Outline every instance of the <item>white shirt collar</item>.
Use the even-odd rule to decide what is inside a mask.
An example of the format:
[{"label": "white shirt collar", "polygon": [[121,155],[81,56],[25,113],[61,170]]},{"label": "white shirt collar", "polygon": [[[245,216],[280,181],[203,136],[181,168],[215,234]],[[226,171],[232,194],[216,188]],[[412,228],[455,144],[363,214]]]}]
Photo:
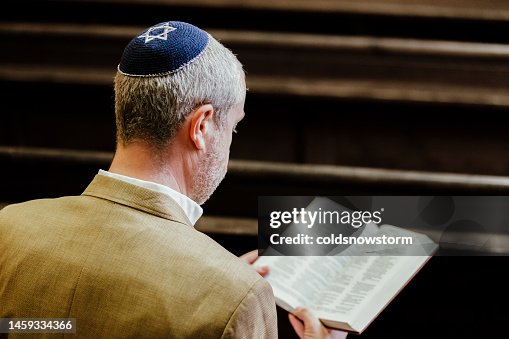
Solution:
[{"label": "white shirt collar", "polygon": [[203,213],[203,208],[194,201],[188,197],[166,186],[156,183],[142,180],[110,172],[109,171],[99,170],[99,174],[113,178],[154,191],[168,195],[171,198],[176,201],[179,206],[183,209],[190,222],[194,225]]}]

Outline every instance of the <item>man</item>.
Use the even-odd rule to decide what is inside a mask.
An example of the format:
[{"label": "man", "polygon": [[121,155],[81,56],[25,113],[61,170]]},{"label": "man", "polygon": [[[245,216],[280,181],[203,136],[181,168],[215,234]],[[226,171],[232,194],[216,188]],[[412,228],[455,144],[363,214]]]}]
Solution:
[{"label": "man", "polygon": [[[89,337],[173,337],[214,338],[224,337],[269,338],[277,336],[275,305],[270,285],[250,267],[192,226],[202,214],[201,205],[210,197],[226,173],[232,134],[244,116],[245,82],[242,66],[231,52],[204,31],[187,23],[173,21],[155,25],[136,36],[125,49],[115,79],[115,105],[117,136],[117,149],[109,171],[100,171],[81,196],[39,200],[9,206],[0,211],[0,318],[76,318],[76,334]],[[304,312],[295,312],[305,323],[291,317],[292,325],[304,336],[306,322],[316,320]],[[324,330],[316,322],[307,327],[307,333]],[[244,260],[251,264],[254,258],[247,255]]]}]

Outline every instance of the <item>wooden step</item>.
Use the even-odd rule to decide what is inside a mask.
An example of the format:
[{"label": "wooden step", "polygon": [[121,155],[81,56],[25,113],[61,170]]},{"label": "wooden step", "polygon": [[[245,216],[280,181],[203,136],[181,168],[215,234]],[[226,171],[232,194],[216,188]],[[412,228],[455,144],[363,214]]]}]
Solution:
[{"label": "wooden step", "polygon": [[[292,164],[239,160],[230,160],[228,176],[221,190],[233,197],[238,193],[250,193],[249,198],[254,198],[258,195],[352,195],[359,194],[378,195],[403,192],[407,195],[418,192],[420,196],[426,193],[454,195],[458,193],[471,194],[504,194],[509,192],[509,177],[425,172],[323,165]],[[79,193],[97,172],[99,168],[107,169],[112,158],[112,153],[107,152],[83,151],[56,149],[24,148],[7,147],[1,146],[0,151],[0,162],[4,172],[4,180],[0,182],[2,187],[0,200],[4,200],[10,195],[22,197],[29,196],[34,190],[53,196]]]},{"label": "wooden step", "polygon": [[[442,194],[450,195],[459,193],[472,195],[487,194],[507,194],[509,190],[509,177],[496,177],[439,173],[430,173],[376,169],[351,168],[335,166],[301,165],[232,160],[229,166],[229,174],[212,199],[205,205],[206,215],[197,225],[198,229],[204,233],[244,237],[254,237],[257,233],[257,196],[262,195],[325,195],[348,195],[371,191],[372,195],[382,195],[392,191],[407,195]],[[4,180],[0,182],[1,202],[0,209],[10,201],[80,194],[98,168],[107,168],[112,157],[111,153],[48,149],[8,148],[0,146],[0,166],[8,169],[4,175]],[[493,234],[497,241],[493,241],[491,251],[498,253],[509,253],[509,236],[502,234]],[[439,243],[441,234],[428,229],[426,234]],[[469,248],[451,248],[451,250],[467,251]],[[90,167],[90,176],[82,175]],[[26,169],[32,174],[27,176]]]},{"label": "wooden step", "polygon": [[[501,44],[493,44],[366,37],[338,36],[242,31],[211,31],[227,46],[237,53],[249,74],[247,79],[250,90],[256,93],[363,100],[415,102],[509,107],[509,46]],[[88,26],[53,24],[16,23],[1,23],[0,36],[4,38],[5,51],[0,58],[0,80],[6,81],[71,83],[110,86],[124,46],[141,28],[109,26]],[[21,42],[34,47],[35,54],[16,47]]]},{"label": "wooden step", "polygon": [[[214,34],[237,53],[245,64],[250,91],[246,106],[247,118],[232,147],[232,155],[237,158],[271,161],[297,162],[411,170],[506,175],[509,171],[508,137],[503,126],[509,122],[509,49],[505,44],[351,36],[253,31],[214,30]],[[143,28],[137,26],[87,25],[56,23],[4,22],[0,24],[0,33],[5,49],[0,56],[0,81],[5,97],[1,105],[2,112],[9,112],[0,127],[0,143],[7,146],[62,147],[112,151],[114,147],[114,130],[112,81],[122,47]],[[38,53],[34,55],[19,47],[21,42]],[[269,132],[261,139],[258,132],[269,126]],[[86,131],[95,129],[95,138],[89,138]]]},{"label": "wooden step", "polygon": [[[250,9],[266,9],[290,11],[296,11],[349,13],[377,14],[399,16],[436,17],[489,20],[509,20],[509,4],[503,0],[490,0],[488,7],[486,3],[473,0],[366,0],[361,1],[349,0],[317,0],[313,1],[299,0],[252,0],[248,1],[242,0],[108,0],[113,4],[161,5],[169,7],[176,6],[203,7],[235,8]],[[98,0],[73,0],[77,2],[91,3],[104,1]]]}]

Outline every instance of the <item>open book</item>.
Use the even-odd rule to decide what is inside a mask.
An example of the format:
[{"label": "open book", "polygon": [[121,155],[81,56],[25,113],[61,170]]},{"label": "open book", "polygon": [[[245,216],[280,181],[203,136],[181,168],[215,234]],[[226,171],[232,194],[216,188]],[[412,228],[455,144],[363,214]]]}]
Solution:
[{"label": "open book", "polygon": [[[373,224],[367,224],[363,234],[385,234],[410,235],[415,239],[419,239],[420,245],[410,248],[411,253],[404,254],[405,248],[384,249],[376,248],[366,251],[365,247],[358,253],[354,245],[335,256],[262,256],[256,261],[255,266],[269,265],[270,271],[266,278],[272,287],[277,304],[290,312],[300,306],[308,308],[319,318],[325,326],[355,333],[361,333],[406,285],[427,261],[430,257],[430,246],[437,247],[435,243],[425,235],[388,225],[379,227]],[[420,254],[416,250],[422,246],[427,249]],[[385,255],[369,255],[381,253]]]}]

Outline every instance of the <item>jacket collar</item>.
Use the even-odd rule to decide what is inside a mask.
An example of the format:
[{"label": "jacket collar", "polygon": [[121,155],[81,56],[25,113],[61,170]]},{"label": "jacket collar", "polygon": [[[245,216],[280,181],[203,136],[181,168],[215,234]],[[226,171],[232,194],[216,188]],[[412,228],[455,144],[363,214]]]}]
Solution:
[{"label": "jacket collar", "polygon": [[170,220],[191,226],[193,226],[178,203],[165,194],[151,190],[103,175],[97,174],[82,195],[95,197],[111,201],[133,208]]}]

